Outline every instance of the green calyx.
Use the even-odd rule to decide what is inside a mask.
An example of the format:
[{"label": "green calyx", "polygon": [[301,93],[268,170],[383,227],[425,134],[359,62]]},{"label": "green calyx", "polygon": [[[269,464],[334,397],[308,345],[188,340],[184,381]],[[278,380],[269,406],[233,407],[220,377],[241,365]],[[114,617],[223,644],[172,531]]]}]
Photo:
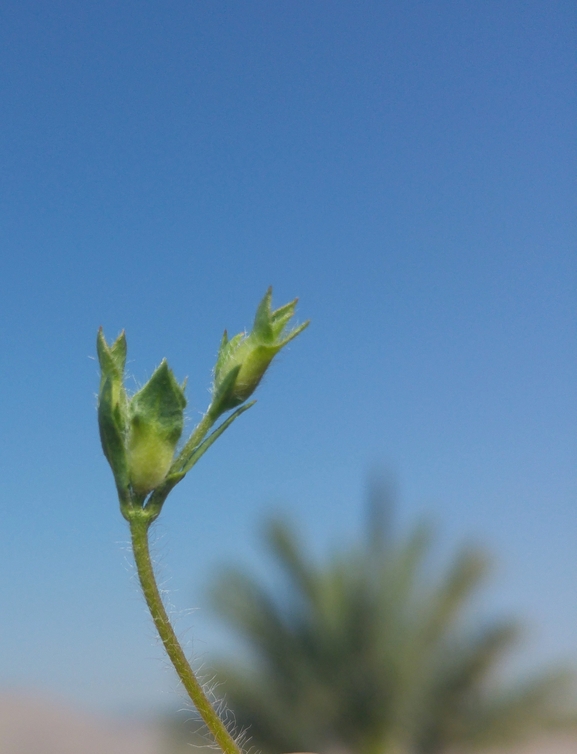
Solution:
[{"label": "green calyx", "polygon": [[98,334],[97,348],[101,371],[101,377],[98,404],[98,420],[103,451],[112,469],[121,501],[144,496],[164,482],[172,464],[175,450],[183,430],[186,401],[183,390],[164,360],[144,387],[129,399],[124,386],[124,371],[126,359],[126,340],[123,332],[111,346],[107,344],[101,328]]},{"label": "green calyx", "polygon": [[100,436],[103,451],[112,469],[120,497],[125,497],[129,487],[129,477],[125,447],[125,439],[127,432],[127,411],[128,401],[124,386],[124,373],[127,349],[125,335],[123,331],[110,347],[106,341],[101,327],[97,337],[97,350],[101,373],[98,401],[98,417]]},{"label": "green calyx", "polygon": [[252,394],[258,385],[271,362],[278,352],[308,326],[308,321],[287,332],[286,327],[294,315],[298,298],[274,311],[271,310],[272,288],[269,288],[257,309],[252,330],[249,334],[241,333],[229,340],[226,330],[222,339],[214,372],[213,400],[209,411],[217,416],[245,402]]},{"label": "green calyx", "polygon": [[164,359],[148,382],[131,400],[129,406],[129,429],[127,441],[127,456],[129,475],[132,488],[138,494],[145,494],[156,488],[164,481],[172,463],[175,450],[183,430],[186,401],[183,390],[176,380]]}]

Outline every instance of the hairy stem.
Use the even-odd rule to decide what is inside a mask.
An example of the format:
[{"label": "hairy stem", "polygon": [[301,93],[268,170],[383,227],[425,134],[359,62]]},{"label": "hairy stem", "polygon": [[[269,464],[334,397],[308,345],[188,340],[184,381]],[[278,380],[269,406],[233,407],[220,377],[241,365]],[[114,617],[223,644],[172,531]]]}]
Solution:
[{"label": "hairy stem", "polygon": [[194,673],[176,636],[167,614],[158,589],[151,561],[148,538],[149,520],[144,516],[130,519],[130,526],[133,550],[140,583],[153,620],[167,653],[181,681],[192,701],[217,743],[225,754],[240,754],[240,750],[210,703]]},{"label": "hairy stem", "polygon": [[173,465],[173,469],[179,470],[180,463],[184,461],[190,456],[193,451],[202,441],[216,420],[214,419],[209,410],[203,417],[182,449]]}]

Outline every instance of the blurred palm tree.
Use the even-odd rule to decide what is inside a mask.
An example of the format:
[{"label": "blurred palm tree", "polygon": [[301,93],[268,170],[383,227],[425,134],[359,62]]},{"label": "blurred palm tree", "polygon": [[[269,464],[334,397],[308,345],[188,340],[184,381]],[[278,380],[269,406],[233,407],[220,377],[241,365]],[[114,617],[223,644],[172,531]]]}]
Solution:
[{"label": "blurred palm tree", "polygon": [[238,569],[222,573],[211,592],[216,610],[247,643],[254,661],[252,669],[238,664],[221,664],[216,672],[239,727],[247,730],[252,745],[271,754],[284,751],[353,752],[357,754],[434,754],[515,741],[534,730],[561,722],[560,702],[566,698],[568,675],[554,672],[502,689],[495,676],[504,654],[517,643],[518,626],[508,621],[480,627],[471,622],[468,610],[487,570],[487,559],[481,551],[468,548],[458,553],[442,576],[430,579],[430,531],[420,524],[404,540],[392,541],[382,494],[373,494],[367,540],[359,547],[337,554],[320,567],[312,563],[294,529],[278,519],[269,524],[266,534],[267,543],[284,576],[284,586],[272,590]]}]

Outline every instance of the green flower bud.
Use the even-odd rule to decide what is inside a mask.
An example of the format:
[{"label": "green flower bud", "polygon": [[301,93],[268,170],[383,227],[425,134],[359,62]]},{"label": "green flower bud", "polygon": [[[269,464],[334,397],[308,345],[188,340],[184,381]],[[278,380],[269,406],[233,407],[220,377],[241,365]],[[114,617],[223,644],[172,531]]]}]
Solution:
[{"label": "green flower bud", "polygon": [[241,333],[229,340],[225,330],[221,343],[214,373],[213,400],[211,410],[216,416],[241,404],[250,397],[258,385],[275,355],[309,325],[309,320],[287,333],[286,328],[296,309],[298,298],[274,311],[271,310],[272,288],[269,288],[257,310],[252,330],[249,334]]},{"label": "green flower bud", "polygon": [[183,390],[164,360],[144,387],[134,395],[129,404],[129,426],[127,442],[127,463],[130,482],[134,491],[139,494],[145,494],[156,488],[164,481],[172,463],[176,447],[182,433],[184,422],[183,412],[186,405],[186,401]]},{"label": "green flower bud", "polygon": [[164,360],[143,388],[129,400],[124,385],[124,371],[126,359],[126,340],[123,332],[110,347],[106,342],[101,328],[98,334],[97,347],[101,371],[101,377],[98,401],[98,420],[103,451],[112,469],[121,499],[129,495],[131,490],[138,495],[145,495],[160,485],[166,477],[172,463],[175,450],[183,429],[184,419],[183,414],[186,402],[183,389],[177,382],[167,364]]},{"label": "green flower bud", "polygon": [[98,400],[98,418],[101,442],[104,454],[108,461],[114,474],[119,493],[124,494],[129,485],[129,481],[125,445],[125,438],[127,430],[127,411],[128,401],[123,383],[127,349],[125,336],[123,331],[110,347],[106,342],[101,327],[97,339],[97,350],[101,371],[101,376]]}]

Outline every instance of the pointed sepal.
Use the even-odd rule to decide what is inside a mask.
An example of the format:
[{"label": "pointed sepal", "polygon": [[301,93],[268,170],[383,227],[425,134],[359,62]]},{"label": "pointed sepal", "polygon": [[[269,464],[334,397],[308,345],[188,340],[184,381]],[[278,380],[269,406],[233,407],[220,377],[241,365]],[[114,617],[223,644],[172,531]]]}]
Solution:
[{"label": "pointed sepal", "polygon": [[129,484],[125,446],[125,439],[127,428],[127,399],[123,383],[126,358],[126,339],[123,331],[111,346],[107,344],[101,327],[97,337],[97,350],[99,362],[101,369],[101,376],[98,400],[98,417],[100,437],[104,454],[112,468],[119,494],[126,495]]},{"label": "pointed sepal", "polygon": [[127,456],[128,470],[131,486],[137,494],[145,494],[159,486],[165,478],[171,466],[176,446],[183,430],[186,401],[182,388],[175,378],[166,361],[163,361],[143,388],[132,397],[129,406],[129,424],[127,446]]},{"label": "pointed sepal", "polygon": [[286,328],[296,309],[297,299],[273,311],[271,306],[272,300],[272,288],[268,288],[257,309],[252,330],[249,334],[241,333],[229,340],[226,331],[221,342],[214,373],[213,398],[210,411],[213,415],[217,416],[242,404],[249,398],[257,387],[274,357],[287,343],[293,339],[309,325],[308,321],[287,333]]}]

